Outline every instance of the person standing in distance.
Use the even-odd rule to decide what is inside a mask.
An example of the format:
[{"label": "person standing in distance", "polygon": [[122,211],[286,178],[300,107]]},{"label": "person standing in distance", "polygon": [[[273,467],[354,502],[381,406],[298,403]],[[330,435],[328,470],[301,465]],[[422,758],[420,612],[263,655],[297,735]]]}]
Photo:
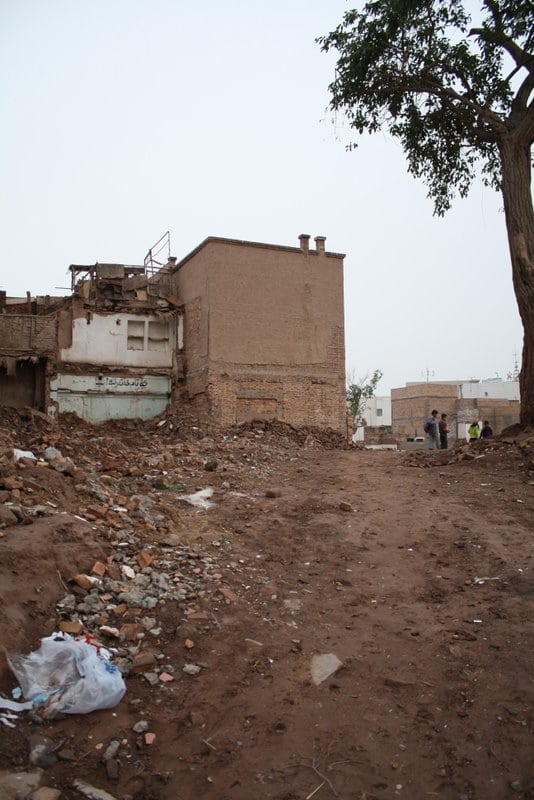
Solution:
[{"label": "person standing in distance", "polygon": [[449,432],[446,413],[442,413],[441,418],[438,424],[439,431],[440,445],[441,449],[448,449],[448,432]]},{"label": "person standing in distance", "polygon": [[485,438],[483,439],[492,438],[493,434],[493,431],[489,423],[489,421],[484,421],[483,426],[480,433],[480,438]]},{"label": "person standing in distance", "polygon": [[438,412],[435,408],[427,419],[424,426],[424,429],[428,437],[428,449],[439,449],[439,442],[438,419],[437,421]]},{"label": "person standing in distance", "polygon": [[479,425],[477,421],[473,421],[469,427],[468,430],[469,441],[470,443],[478,440],[479,436]]}]

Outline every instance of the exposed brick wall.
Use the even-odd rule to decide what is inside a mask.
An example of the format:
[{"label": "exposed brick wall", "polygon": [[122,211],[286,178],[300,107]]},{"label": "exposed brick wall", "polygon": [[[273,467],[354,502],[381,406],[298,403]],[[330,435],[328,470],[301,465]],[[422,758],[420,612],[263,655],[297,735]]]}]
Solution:
[{"label": "exposed brick wall", "polygon": [[19,354],[30,355],[53,354],[56,350],[56,316],[52,315],[44,317],[6,314],[0,316],[0,353],[7,355],[15,355]]},{"label": "exposed brick wall", "polygon": [[307,425],[333,429],[346,434],[346,416],[344,402],[344,384],[339,382],[323,381],[299,375],[291,376],[284,374],[277,377],[255,379],[242,376],[235,378],[228,375],[210,376],[209,385],[209,397],[214,418],[225,424],[233,424],[255,416],[271,419],[276,418],[294,425]]}]

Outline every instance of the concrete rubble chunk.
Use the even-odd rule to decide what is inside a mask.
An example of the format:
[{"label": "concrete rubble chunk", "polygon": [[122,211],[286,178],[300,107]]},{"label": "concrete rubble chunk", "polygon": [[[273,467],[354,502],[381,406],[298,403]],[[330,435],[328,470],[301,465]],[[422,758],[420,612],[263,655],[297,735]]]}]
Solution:
[{"label": "concrete rubble chunk", "polygon": [[0,771],[0,797],[4,800],[25,800],[31,797],[31,793],[39,787],[43,772],[42,768],[28,772],[18,772]]},{"label": "concrete rubble chunk", "polygon": [[58,472],[72,476],[76,473],[76,468],[73,462],[70,458],[66,457],[58,457],[50,462],[50,467],[54,470]]},{"label": "concrete rubble chunk", "polygon": [[117,798],[106,791],[92,786],[81,780],[75,780],[72,785],[76,789],[84,796],[92,800],[117,800]]},{"label": "concrete rubble chunk", "polygon": [[329,654],[313,655],[311,662],[311,672],[312,680],[315,685],[319,685],[325,680],[336,672],[343,664],[334,653],[327,653]]},{"label": "concrete rubble chunk", "polygon": [[185,665],[184,666],[182,670],[185,674],[192,675],[196,675],[200,673],[202,668],[198,665],[190,663],[189,663]]},{"label": "concrete rubble chunk", "polygon": [[43,456],[46,462],[51,462],[58,458],[62,458],[63,454],[60,450],[54,447],[47,447],[44,452]]},{"label": "concrete rubble chunk", "polygon": [[30,754],[29,755],[29,761],[32,766],[49,767],[57,762],[58,758],[55,753],[56,743],[50,738],[40,734],[35,734],[30,736],[29,741]]},{"label": "concrete rubble chunk", "polygon": [[16,525],[18,521],[17,517],[9,507],[5,505],[0,505],[0,526],[10,527],[11,526]]},{"label": "concrete rubble chunk", "polygon": [[103,762],[116,758],[120,748],[120,740],[112,740],[104,752],[102,759]]},{"label": "concrete rubble chunk", "polygon": [[31,800],[58,800],[61,796],[61,791],[57,789],[50,787],[46,787],[44,786],[39,788],[31,794]]}]

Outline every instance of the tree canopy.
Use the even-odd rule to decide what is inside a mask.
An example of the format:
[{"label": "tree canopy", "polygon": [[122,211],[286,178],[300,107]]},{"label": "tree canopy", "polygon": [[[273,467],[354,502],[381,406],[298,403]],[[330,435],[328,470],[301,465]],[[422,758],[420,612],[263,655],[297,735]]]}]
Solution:
[{"label": "tree canopy", "polygon": [[534,129],[534,109],[527,104],[534,87],[534,15],[532,3],[524,0],[484,0],[485,15],[476,28],[472,26],[471,17],[457,0],[376,0],[366,4],[362,12],[346,11],[343,21],[334,31],[318,40],[325,51],[335,48],[339,52],[335,81],[330,85],[332,109],[344,111],[352,128],[359,133],[377,131],[385,127],[402,142],[411,174],[425,179],[438,214],[449,209],[455,189],[465,197],[477,170],[478,161],[485,181],[499,189],[501,185],[501,168],[497,144],[500,135],[509,126],[524,126],[525,140],[531,140]]},{"label": "tree canopy", "polygon": [[531,190],[531,147],[534,137],[534,13],[531,0],[482,0],[478,18],[471,17],[466,4],[458,0],[369,0],[361,10],[347,10],[338,28],[318,40],[323,51],[337,50],[338,55],[334,79],[330,86],[332,110],[343,111],[356,135],[386,129],[402,143],[411,174],[425,181],[437,215],[449,209],[456,193],[465,197],[474,178],[480,175],[487,184],[502,191],[512,266],[513,281],[525,335],[520,379],[522,400],[521,419],[524,424],[534,424],[534,214]]}]

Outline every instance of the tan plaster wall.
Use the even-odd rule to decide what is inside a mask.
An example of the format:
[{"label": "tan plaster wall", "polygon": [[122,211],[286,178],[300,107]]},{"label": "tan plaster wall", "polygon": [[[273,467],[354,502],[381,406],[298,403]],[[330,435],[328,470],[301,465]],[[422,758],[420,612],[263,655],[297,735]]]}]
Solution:
[{"label": "tan plaster wall", "polygon": [[328,365],[328,349],[336,329],[343,325],[343,280],[341,259],[276,249],[240,246],[216,243],[208,246],[212,254],[209,273],[210,293],[210,361],[240,364],[275,365]]}]

